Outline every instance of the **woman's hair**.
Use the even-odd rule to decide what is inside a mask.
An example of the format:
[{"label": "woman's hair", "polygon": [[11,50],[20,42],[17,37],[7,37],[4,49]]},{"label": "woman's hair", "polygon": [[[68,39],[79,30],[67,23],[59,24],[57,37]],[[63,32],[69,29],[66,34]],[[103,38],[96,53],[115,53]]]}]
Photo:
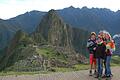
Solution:
[{"label": "woman's hair", "polygon": [[100,33],[98,34],[103,33],[109,36],[109,39],[111,42],[112,38],[109,32],[105,30],[103,30],[99,32]]}]

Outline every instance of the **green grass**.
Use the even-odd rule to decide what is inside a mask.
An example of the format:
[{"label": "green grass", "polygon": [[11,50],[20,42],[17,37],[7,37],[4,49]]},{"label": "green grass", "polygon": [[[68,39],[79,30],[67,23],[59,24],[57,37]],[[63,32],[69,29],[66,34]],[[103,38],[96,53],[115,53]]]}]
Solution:
[{"label": "green grass", "polygon": [[36,51],[41,55],[45,55],[43,56],[51,58],[55,56],[53,53],[55,52],[51,49],[49,48],[43,48],[41,49],[37,48]]},{"label": "green grass", "polygon": [[114,55],[113,57],[112,55],[111,66],[120,66],[120,56]]},{"label": "green grass", "polygon": [[54,68],[56,72],[67,72],[74,71],[74,69],[72,68]]},{"label": "green grass", "polygon": [[29,72],[17,72],[11,71],[7,72],[3,71],[4,72],[0,72],[0,76],[4,76],[15,75],[29,75],[42,74],[48,74],[52,72],[45,71],[41,71]]},{"label": "green grass", "polygon": [[68,72],[75,71],[84,70],[88,70],[89,69],[89,65],[87,64],[78,64],[76,65],[75,65],[71,68],[53,68],[57,71],[55,72]]},{"label": "green grass", "polygon": [[[11,71],[2,71],[4,72],[0,72],[0,76],[4,76],[13,75],[29,75],[42,74],[49,74],[54,72],[51,71],[39,71],[29,72],[31,71],[27,72],[23,72]],[[75,65],[74,67],[70,68],[66,68],[60,67],[62,68],[58,67],[54,67],[52,68],[56,71],[53,73],[60,72],[67,72],[76,71],[89,69],[89,65],[79,64]]]},{"label": "green grass", "polygon": [[89,64],[78,64],[74,66],[76,71],[81,70],[88,70],[89,68]]},{"label": "green grass", "polygon": [[60,53],[59,53],[55,51],[51,48],[37,48],[36,50],[39,55],[42,55],[48,58],[48,59],[52,59],[53,58],[61,61],[67,63],[66,59],[64,54]]},{"label": "green grass", "polygon": [[[75,71],[84,70],[88,70],[89,68],[89,64],[76,64],[78,65],[74,65],[73,68],[55,68],[56,72],[66,72]],[[120,66],[120,56],[112,56],[111,65],[112,67],[116,66]]]}]

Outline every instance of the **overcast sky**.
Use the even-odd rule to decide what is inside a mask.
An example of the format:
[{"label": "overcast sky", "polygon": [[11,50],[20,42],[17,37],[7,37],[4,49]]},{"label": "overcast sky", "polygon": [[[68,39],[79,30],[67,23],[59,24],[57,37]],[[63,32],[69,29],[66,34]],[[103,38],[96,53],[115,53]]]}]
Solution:
[{"label": "overcast sky", "polygon": [[17,15],[22,14],[28,11],[36,10],[43,11],[47,11],[51,9],[60,9],[71,6],[72,4],[72,6],[82,8],[80,7],[87,6],[89,8],[93,7],[97,8],[95,7],[102,8],[108,8],[112,10],[113,11],[115,11],[120,10],[120,0],[0,0],[0,18],[5,19],[6,19],[17,16]]}]

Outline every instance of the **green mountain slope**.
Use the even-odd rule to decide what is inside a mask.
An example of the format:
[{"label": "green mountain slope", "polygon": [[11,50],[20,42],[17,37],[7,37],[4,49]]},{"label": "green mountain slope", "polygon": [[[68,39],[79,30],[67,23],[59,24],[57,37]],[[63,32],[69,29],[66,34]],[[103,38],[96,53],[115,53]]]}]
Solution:
[{"label": "green mountain slope", "polygon": [[13,37],[13,35],[17,32],[15,31],[19,30],[19,26],[10,25],[9,23],[5,23],[7,22],[3,20],[0,20],[0,49],[2,49],[6,47],[6,46],[10,41]]}]

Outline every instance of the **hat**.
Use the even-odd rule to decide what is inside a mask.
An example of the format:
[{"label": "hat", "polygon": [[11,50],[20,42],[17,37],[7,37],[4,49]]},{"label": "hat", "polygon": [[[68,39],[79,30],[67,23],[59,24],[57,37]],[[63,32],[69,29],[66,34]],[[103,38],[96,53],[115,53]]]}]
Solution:
[{"label": "hat", "polygon": [[95,35],[96,37],[96,33],[95,32],[91,32],[91,35]]}]

